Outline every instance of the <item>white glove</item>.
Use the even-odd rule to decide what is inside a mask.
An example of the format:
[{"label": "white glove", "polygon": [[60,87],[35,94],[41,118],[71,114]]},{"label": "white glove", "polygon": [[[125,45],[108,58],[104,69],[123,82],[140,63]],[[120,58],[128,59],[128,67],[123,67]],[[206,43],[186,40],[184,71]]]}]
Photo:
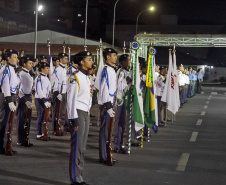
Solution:
[{"label": "white glove", "polygon": [[115,113],[112,108],[111,108],[107,110],[107,114],[108,113],[110,117],[115,117]]},{"label": "white glove", "polygon": [[51,103],[49,103],[48,101],[43,104],[47,107],[45,108],[47,108],[51,107]]},{"label": "white glove", "polygon": [[29,110],[30,109],[32,108],[32,102],[28,101],[25,102],[25,103]]},{"label": "white glove", "polygon": [[57,97],[60,102],[62,99],[62,95],[60,94],[58,94]]},{"label": "white glove", "polygon": [[11,103],[8,103],[10,109],[13,113],[16,109],[16,107],[14,103],[13,102],[9,102]]}]

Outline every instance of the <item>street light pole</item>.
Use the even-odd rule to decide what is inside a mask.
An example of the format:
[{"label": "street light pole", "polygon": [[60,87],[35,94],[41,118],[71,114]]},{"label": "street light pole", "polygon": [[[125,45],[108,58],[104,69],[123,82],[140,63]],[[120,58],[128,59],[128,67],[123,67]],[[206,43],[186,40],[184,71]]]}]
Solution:
[{"label": "street light pole", "polygon": [[136,36],[137,34],[138,28],[138,24],[139,16],[144,12],[149,10],[152,11],[154,10],[154,7],[150,7],[152,8],[146,9],[144,10],[139,13],[137,17],[136,24]]},{"label": "street light pole", "polygon": [[34,57],[36,60],[37,50],[37,33],[38,19],[38,0],[36,0],[36,8],[35,13],[36,17],[35,28],[35,48]]},{"label": "street light pole", "polygon": [[116,12],[116,6],[119,0],[117,0],[114,6],[114,11],[113,24],[113,35],[112,46],[114,49],[114,39],[115,25],[115,18],[116,14],[115,16]]},{"label": "street light pole", "polygon": [[85,51],[87,51],[87,47],[86,43],[87,37],[87,24],[88,10],[88,0],[86,0],[86,14],[85,27],[85,34],[84,45]]}]

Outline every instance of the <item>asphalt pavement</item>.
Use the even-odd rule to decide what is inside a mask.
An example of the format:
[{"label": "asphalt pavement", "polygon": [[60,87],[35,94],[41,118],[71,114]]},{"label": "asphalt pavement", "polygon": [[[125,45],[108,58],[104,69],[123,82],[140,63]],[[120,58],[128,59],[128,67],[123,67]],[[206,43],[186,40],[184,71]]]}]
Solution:
[{"label": "asphalt pavement", "polygon": [[[123,154],[113,154],[115,158],[120,161],[113,166],[107,166],[98,162],[98,110],[97,105],[93,111],[96,117],[91,119],[91,123],[87,147],[85,168],[83,176],[85,181],[91,185],[165,185],[226,185],[226,98],[226,87],[209,85],[203,88],[202,94],[198,94],[189,100],[179,111],[176,116],[176,122],[172,123],[167,123],[167,127],[161,127],[156,135],[152,132],[150,142],[144,141],[144,148],[132,147],[131,155]],[[63,136],[56,136],[51,133],[51,124],[49,124],[49,135],[52,139],[48,141],[36,140],[36,126],[37,118],[33,115],[30,137],[34,146],[29,148],[16,145],[17,129],[14,123],[13,140],[13,149],[19,152],[15,155],[11,156],[0,155],[0,185],[66,185],[70,184],[69,177],[69,166],[70,134]]]}]

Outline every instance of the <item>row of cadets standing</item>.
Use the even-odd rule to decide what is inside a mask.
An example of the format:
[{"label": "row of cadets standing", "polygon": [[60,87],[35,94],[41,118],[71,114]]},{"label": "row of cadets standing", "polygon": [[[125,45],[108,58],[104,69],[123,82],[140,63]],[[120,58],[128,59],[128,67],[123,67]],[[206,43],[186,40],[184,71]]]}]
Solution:
[{"label": "row of cadets standing", "polygon": [[[115,146],[114,148],[114,152],[123,154],[127,154],[128,150],[126,146],[126,143],[128,143],[129,137],[128,139],[129,133],[129,121],[130,123],[129,116],[130,118],[129,112],[126,107],[128,96],[128,91],[132,84],[131,74],[129,71],[131,63],[131,60],[128,54],[124,54],[119,57],[119,63],[120,63],[122,67],[118,70],[116,75],[117,79],[117,83],[116,104],[115,109],[114,130],[114,142],[113,142]],[[126,137],[123,136],[126,135]]]},{"label": "row of cadets standing", "polygon": [[92,68],[93,61],[92,60],[92,53],[85,51],[80,52],[73,57],[73,62],[79,66],[78,70],[74,71],[70,76],[68,80],[67,89],[67,113],[70,126],[71,140],[71,146],[69,164],[69,171],[70,179],[72,184],[78,184],[87,185],[83,179],[84,159],[84,155],[86,148],[88,134],[89,130],[90,118],[89,111],[91,106],[92,98],[92,87],[88,76],[89,72],[88,70]]},{"label": "row of cadets standing", "polygon": [[[52,82],[53,96],[53,114],[52,119],[54,130],[54,134],[58,135],[58,131],[60,136],[61,135],[64,133],[59,130],[57,130],[57,128],[60,129],[61,125],[60,126],[60,121],[62,118],[64,113],[65,113],[67,101],[65,100],[67,99],[66,94],[66,88],[67,74],[66,76],[67,71],[66,66],[67,68],[68,60],[68,55],[65,53],[60,53],[58,56],[59,61],[59,65],[54,69],[54,72],[52,76],[53,84]],[[58,105],[60,102],[60,109],[59,111]],[[58,119],[60,120],[55,119],[57,118],[57,114],[59,114]],[[59,113],[57,111],[58,108]]]},{"label": "row of cadets standing", "polygon": [[33,78],[29,72],[32,69],[33,65],[33,61],[28,57],[21,57],[20,60],[19,65],[22,66],[22,70],[19,74],[18,72],[20,81],[18,106],[17,112],[18,122],[18,138],[17,145],[20,145],[28,147],[33,146],[29,139],[30,126],[32,109],[32,96]]},{"label": "row of cadets standing", "polygon": [[[0,154],[7,154],[7,150],[5,152],[7,131],[9,126],[9,121],[8,123],[9,117],[11,112],[15,112],[16,110],[16,93],[18,86],[17,76],[15,72],[15,68],[18,62],[18,52],[13,49],[9,49],[5,52],[7,64],[2,67],[0,71],[0,105],[1,103],[0,110]],[[14,154],[17,152],[13,151],[12,153]]]},{"label": "row of cadets standing", "polygon": [[35,103],[37,110],[38,119],[37,126],[37,139],[41,139],[43,136],[43,129],[45,117],[46,109],[51,107],[50,99],[51,91],[51,84],[49,79],[47,76],[49,73],[49,67],[50,67],[48,63],[43,62],[39,64],[39,70],[40,74],[36,77],[35,82]]}]

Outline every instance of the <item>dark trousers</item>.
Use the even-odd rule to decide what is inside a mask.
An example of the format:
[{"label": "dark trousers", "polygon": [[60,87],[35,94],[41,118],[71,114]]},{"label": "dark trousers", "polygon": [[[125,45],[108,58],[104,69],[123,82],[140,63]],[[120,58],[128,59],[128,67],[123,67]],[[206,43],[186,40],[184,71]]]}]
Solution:
[{"label": "dark trousers", "polygon": [[125,145],[128,141],[129,137],[128,139],[129,121],[129,113],[126,108],[126,102],[125,100],[121,106],[116,106],[115,108],[115,112],[114,129],[113,133],[114,137],[114,142],[116,151],[117,150],[121,148],[119,147],[125,146]]},{"label": "dark trousers", "polygon": [[[61,103],[60,108],[59,115],[59,119],[63,119],[62,118],[64,114],[65,113],[66,113],[66,100],[67,102],[66,98],[67,100],[66,94],[62,94],[62,101],[60,101],[58,99],[56,95],[57,94],[53,94],[53,107],[52,112],[53,110],[52,123],[53,123],[54,131],[56,131],[56,126],[57,122],[56,118],[57,112],[57,107],[59,103],[59,102]],[[66,119],[66,114],[65,115],[65,121]]]},{"label": "dark trousers", "polygon": [[192,92],[192,80],[190,80],[190,84],[188,86],[188,92],[187,97],[189,97],[189,99],[192,95],[191,96]]},{"label": "dark trousers", "polygon": [[[1,104],[0,109],[0,151],[3,151],[5,147],[7,140],[7,133],[6,135],[9,125],[9,121],[8,123],[10,113],[10,109],[7,102],[5,101],[4,94],[2,93],[0,93],[0,106]],[[16,103],[16,95],[12,95],[13,101],[15,105]]]},{"label": "dark trousers", "polygon": [[187,83],[184,87],[184,93],[183,97],[184,103],[186,103],[186,99],[188,94],[188,86]]},{"label": "dark trousers", "polygon": [[25,125],[27,121],[27,126],[28,134],[29,136],[30,129],[31,117],[32,111],[30,111],[30,113],[27,119],[27,107],[25,103],[26,101],[26,99],[22,97],[23,98],[19,98],[18,103],[17,113],[18,121],[18,143],[19,143],[23,144],[24,140],[25,132]]},{"label": "dark trousers", "polygon": [[197,93],[200,94],[201,92],[201,81],[197,80]]},{"label": "dark trousers", "polygon": [[44,102],[43,104],[39,98],[35,98],[35,103],[37,110],[38,118],[37,127],[38,133],[36,134],[41,135],[42,135],[43,131],[44,122],[45,116],[46,108],[44,104]]},{"label": "dark trousers", "polygon": [[106,147],[106,143],[108,136],[108,131],[110,119],[110,117],[107,112],[104,106],[105,105],[100,105],[100,115],[101,121],[99,135],[99,158],[100,162],[103,162],[107,160]]},{"label": "dark trousers", "polygon": [[71,146],[69,164],[69,173],[71,182],[83,182],[83,176],[82,178],[84,166],[85,159],[84,161],[84,154],[86,150],[87,141],[89,129],[90,117],[89,113],[84,111],[80,110],[77,109],[78,117],[79,124],[80,124],[77,131],[74,130],[74,128],[70,127],[71,139]]},{"label": "dark trousers", "polygon": [[184,97],[183,99],[184,95],[184,86],[181,86],[180,85],[181,89],[179,92],[180,99],[180,103],[183,104],[184,102]]}]

